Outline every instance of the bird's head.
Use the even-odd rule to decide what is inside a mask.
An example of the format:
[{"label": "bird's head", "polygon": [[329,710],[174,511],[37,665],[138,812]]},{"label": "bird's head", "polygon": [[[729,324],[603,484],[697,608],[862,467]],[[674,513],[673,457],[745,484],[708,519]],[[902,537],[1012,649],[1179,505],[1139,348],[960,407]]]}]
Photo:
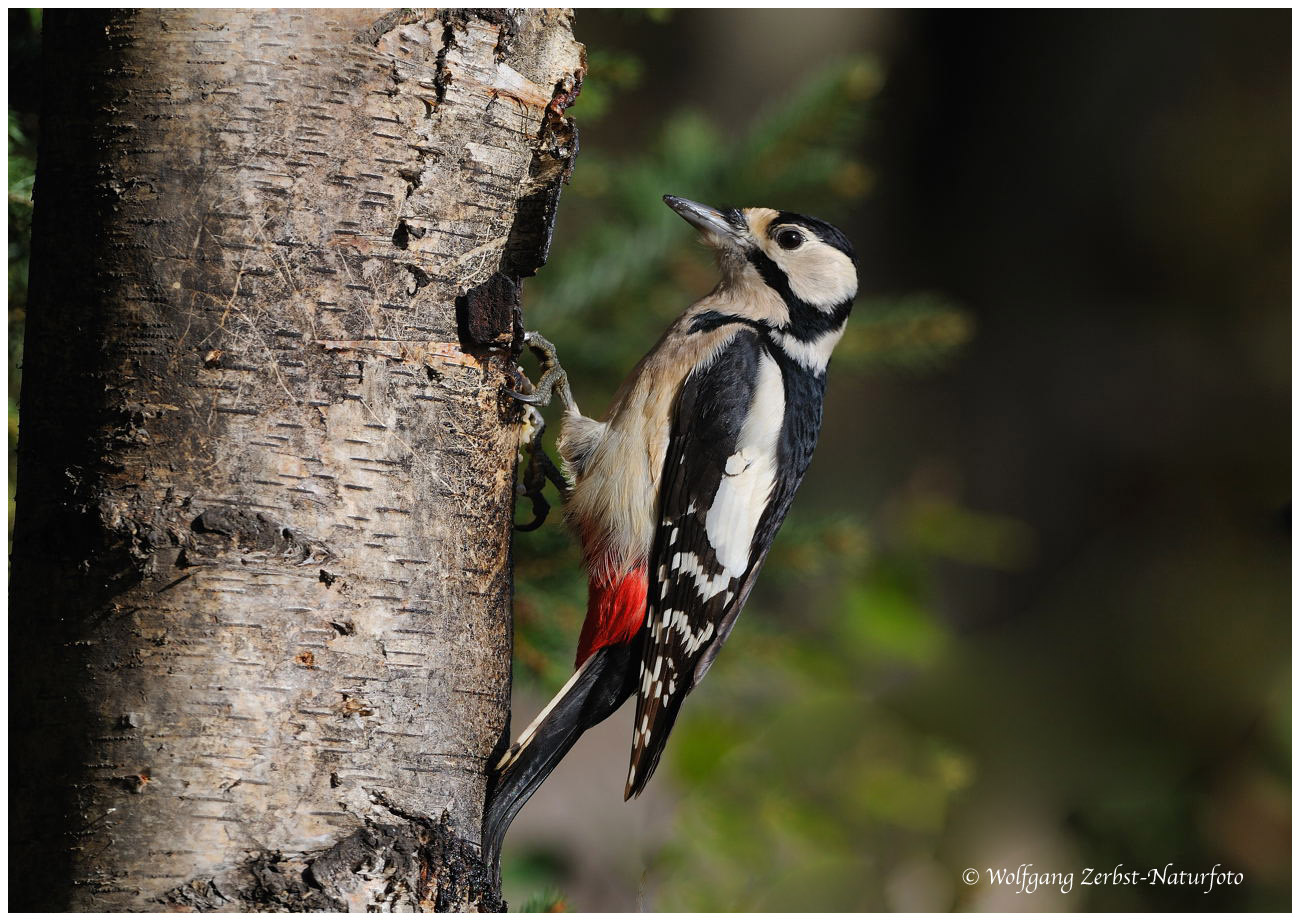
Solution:
[{"label": "bird's head", "polygon": [[765,208],[720,210],[666,194],[665,203],[699,231],[702,237],[717,252],[725,284],[743,285],[760,281],[790,303],[792,298],[804,306],[823,312],[845,312],[857,291],[858,283],[853,247],[842,232],[825,221],[799,214]]}]

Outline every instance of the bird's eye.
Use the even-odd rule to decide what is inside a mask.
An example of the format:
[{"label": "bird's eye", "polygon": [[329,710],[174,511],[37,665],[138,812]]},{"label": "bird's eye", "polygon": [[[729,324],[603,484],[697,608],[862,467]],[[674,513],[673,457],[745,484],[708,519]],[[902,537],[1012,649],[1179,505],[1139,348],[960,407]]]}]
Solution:
[{"label": "bird's eye", "polygon": [[803,235],[797,231],[787,229],[779,233],[776,239],[778,244],[782,249],[789,250],[795,249],[803,243],[804,239]]}]

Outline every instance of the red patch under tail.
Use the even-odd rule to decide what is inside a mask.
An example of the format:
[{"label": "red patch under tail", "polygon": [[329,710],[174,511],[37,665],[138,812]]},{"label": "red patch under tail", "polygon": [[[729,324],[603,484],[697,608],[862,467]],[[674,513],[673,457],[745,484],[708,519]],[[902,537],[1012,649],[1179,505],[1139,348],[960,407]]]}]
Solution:
[{"label": "red patch under tail", "polygon": [[594,652],[602,647],[624,643],[633,639],[643,623],[646,609],[648,580],[646,567],[642,565],[623,575],[611,576],[600,567],[595,567],[589,579],[589,601],[587,615],[580,636],[575,666],[579,666]]}]

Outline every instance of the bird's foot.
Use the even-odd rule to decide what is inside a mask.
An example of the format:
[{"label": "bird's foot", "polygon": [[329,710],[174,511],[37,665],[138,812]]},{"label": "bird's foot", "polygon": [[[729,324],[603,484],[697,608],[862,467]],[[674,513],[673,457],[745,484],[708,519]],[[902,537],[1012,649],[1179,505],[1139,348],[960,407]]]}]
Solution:
[{"label": "bird's foot", "polygon": [[543,374],[529,394],[506,389],[506,393],[520,402],[530,406],[548,406],[554,393],[558,393],[566,410],[573,411],[577,410],[570,391],[567,374],[560,364],[555,346],[535,331],[525,333],[525,343],[539,360]]},{"label": "bird's foot", "polygon": [[518,496],[529,498],[532,506],[533,519],[525,524],[516,524],[515,529],[521,531],[533,531],[544,523],[551,507],[544,495],[545,486],[548,481],[555,485],[563,501],[567,501],[571,487],[568,481],[546,452],[541,440],[546,424],[539,410],[533,405],[525,404],[526,415],[525,423],[528,427],[521,442],[521,451],[528,452],[528,460],[516,489]]}]

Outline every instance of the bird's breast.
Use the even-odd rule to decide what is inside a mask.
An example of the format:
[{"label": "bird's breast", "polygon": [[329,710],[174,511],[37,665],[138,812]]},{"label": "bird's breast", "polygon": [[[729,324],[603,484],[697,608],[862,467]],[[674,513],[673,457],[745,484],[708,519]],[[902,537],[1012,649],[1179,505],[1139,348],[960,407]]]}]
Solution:
[{"label": "bird's breast", "polygon": [[[705,368],[740,329],[734,325],[691,334],[685,316],[670,329],[658,346],[639,363],[620,389],[601,428],[583,430],[590,446],[569,500],[567,515],[585,539],[597,545],[585,547],[590,562],[598,558],[614,574],[625,573],[647,561],[656,526],[657,494],[673,422],[673,406],[684,380],[693,370]],[[572,424],[566,420],[563,439]]]}]

